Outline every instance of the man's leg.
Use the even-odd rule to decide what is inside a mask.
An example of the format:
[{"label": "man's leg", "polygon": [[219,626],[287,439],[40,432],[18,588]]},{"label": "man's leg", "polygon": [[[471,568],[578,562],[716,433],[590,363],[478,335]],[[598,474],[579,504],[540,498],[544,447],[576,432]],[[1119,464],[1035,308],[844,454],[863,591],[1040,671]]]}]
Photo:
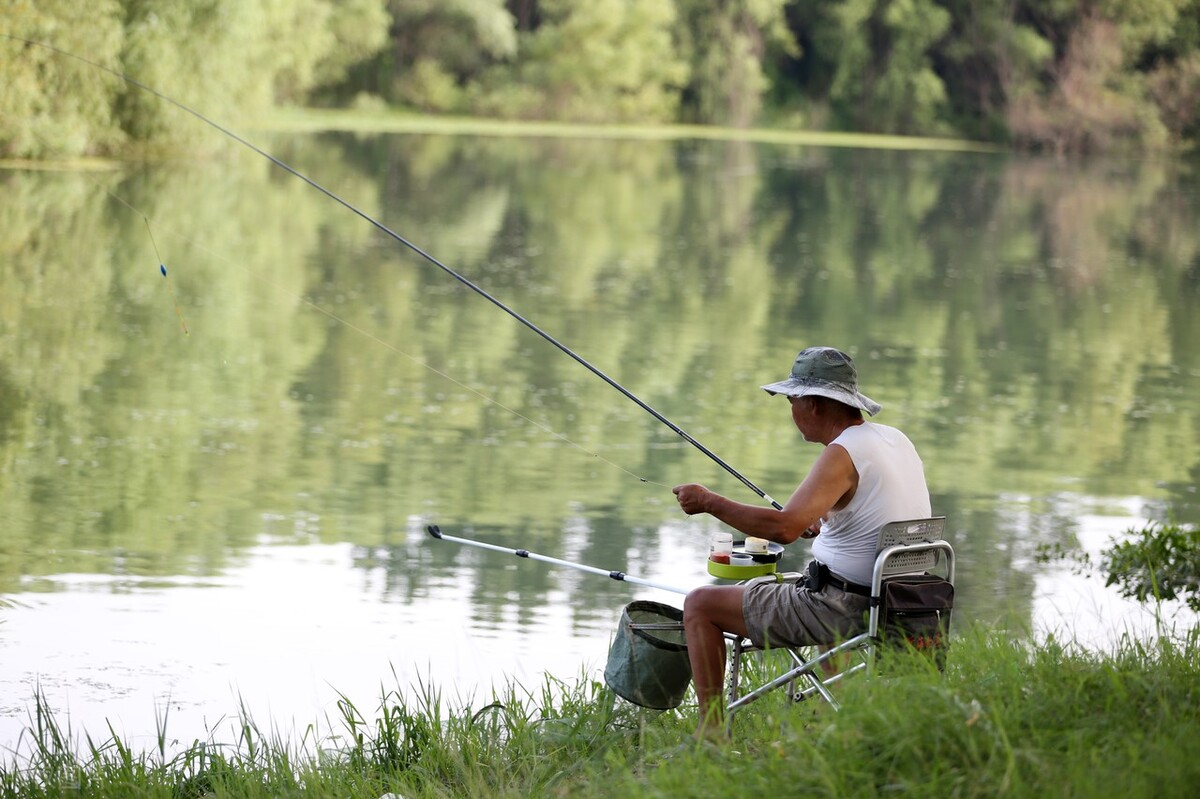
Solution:
[{"label": "man's leg", "polygon": [[699,722],[696,735],[714,737],[723,735],[723,697],[726,651],[724,632],[745,636],[747,632],[742,607],[744,586],[704,586],[691,591],[686,597],[684,605],[684,622],[689,657],[695,689],[699,705]]}]

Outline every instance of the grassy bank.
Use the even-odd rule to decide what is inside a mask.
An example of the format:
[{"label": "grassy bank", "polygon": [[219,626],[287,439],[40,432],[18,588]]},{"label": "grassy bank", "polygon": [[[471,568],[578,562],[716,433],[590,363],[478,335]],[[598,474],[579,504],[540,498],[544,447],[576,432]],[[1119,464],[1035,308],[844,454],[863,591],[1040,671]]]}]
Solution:
[{"label": "grassy bank", "polygon": [[[271,110],[258,119],[231,127],[235,133],[254,141],[260,132],[277,132],[311,134],[335,131],[367,135],[397,133],[521,138],[590,139],[617,139],[643,141],[710,140],[855,149],[956,152],[1000,154],[1010,152],[1009,147],[966,139],[767,128],[734,128],[706,125],[660,124],[651,125],[563,123],[429,115],[390,110],[372,110],[304,108],[284,108]],[[0,158],[0,170],[110,170],[125,162],[201,156],[221,144],[233,146],[213,131],[211,136],[200,139],[208,144],[191,143],[186,147],[131,148],[111,157],[25,158]]]},{"label": "grassy bank", "polygon": [[724,140],[862,149],[917,150],[990,153],[1008,152],[1008,148],[990,143],[963,139],[770,128],[735,128],[707,125],[657,124],[652,125],[600,124],[507,120],[415,114],[389,110],[333,110],[310,108],[286,108],[273,111],[256,125],[255,129],[312,133],[336,130],[358,133],[411,133],[456,135],[562,138],[598,138],[654,141],[687,139]]},{"label": "grassy bank", "polygon": [[1191,797],[1200,792],[1200,635],[1149,644],[1128,642],[1112,653],[1094,654],[1052,644],[1034,650],[1001,634],[973,631],[957,638],[944,676],[914,662],[901,674],[849,682],[839,689],[845,708],[837,713],[815,701],[792,706],[779,693],[739,715],[733,743],[725,748],[687,745],[694,708],[654,715],[614,700],[604,687],[585,678],[567,686],[549,682],[533,694],[517,690],[473,707],[446,708],[434,695],[407,705],[392,695],[372,715],[346,704],[334,724],[340,733],[316,740],[284,741],[264,735],[250,722],[235,745],[198,742],[180,754],[136,753],[119,741],[73,743],[39,706],[31,723],[29,750],[19,760],[10,755],[0,774],[0,797],[350,797],[549,796],[744,796],[757,795],[946,797],[951,796]]}]

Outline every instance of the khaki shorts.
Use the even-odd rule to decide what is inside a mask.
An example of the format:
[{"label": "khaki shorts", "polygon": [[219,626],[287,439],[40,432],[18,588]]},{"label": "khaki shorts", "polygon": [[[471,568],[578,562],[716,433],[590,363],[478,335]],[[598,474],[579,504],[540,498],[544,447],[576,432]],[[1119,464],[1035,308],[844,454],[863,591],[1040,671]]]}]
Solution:
[{"label": "khaki shorts", "polygon": [[834,643],[845,640],[866,630],[870,601],[869,597],[844,591],[829,584],[817,593],[802,584],[756,583],[747,587],[743,597],[743,613],[750,641],[757,647],[789,647]]}]

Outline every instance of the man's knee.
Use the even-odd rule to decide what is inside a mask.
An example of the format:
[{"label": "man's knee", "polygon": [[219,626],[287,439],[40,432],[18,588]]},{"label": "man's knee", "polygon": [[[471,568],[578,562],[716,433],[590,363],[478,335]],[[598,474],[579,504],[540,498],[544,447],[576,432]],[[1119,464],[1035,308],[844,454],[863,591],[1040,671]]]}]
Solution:
[{"label": "man's knee", "polygon": [[688,593],[684,602],[684,625],[711,623],[724,631],[741,632],[744,627],[742,609],[743,589],[738,586],[702,586]]},{"label": "man's knee", "polygon": [[714,595],[718,593],[715,586],[701,586],[691,591],[686,595],[683,609],[685,622],[711,616],[711,612],[715,601]]}]

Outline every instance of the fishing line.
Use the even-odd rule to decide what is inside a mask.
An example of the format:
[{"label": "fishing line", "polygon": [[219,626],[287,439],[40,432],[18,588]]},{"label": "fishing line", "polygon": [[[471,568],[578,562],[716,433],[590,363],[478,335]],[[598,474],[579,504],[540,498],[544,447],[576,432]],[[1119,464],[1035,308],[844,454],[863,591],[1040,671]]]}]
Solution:
[{"label": "fishing line", "polygon": [[594,374],[655,418],[736,478],[752,491],[778,509],[782,509],[781,505],[730,465],[694,438],[612,378],[490,293],[387,226],[278,158],[196,110],[125,74],[84,57],[51,45],[5,33],[1,35],[11,40],[46,49],[103,71],[147,92],[185,112],[251,150],[328,197],[429,262],[509,315]]},{"label": "fishing line", "polygon": [[178,302],[175,296],[172,285],[168,278],[168,273],[165,264],[159,252],[150,226],[149,219],[143,214],[143,220],[144,220],[156,255],[159,261],[160,271],[162,276],[167,283],[169,291],[182,327],[184,335],[190,335]]},{"label": "fishing line", "polygon": [[[313,310],[426,369],[483,401],[507,412],[556,439],[606,464],[643,483],[663,488],[671,487],[642,476],[571,439],[567,436],[468,385],[386,340],[344,318],[301,295],[297,295],[257,273],[249,272],[253,277],[283,294],[296,299],[304,305]],[[209,247],[199,240],[165,229],[167,233],[204,252],[213,258],[234,266],[240,266],[236,261]],[[149,230],[149,219],[145,213],[109,189],[97,183],[100,189],[132,212],[142,217]],[[157,247],[152,232],[150,237],[157,256]]]},{"label": "fishing line", "polygon": [[[301,295],[297,295],[255,272],[249,272],[253,278],[288,296],[315,311],[426,369],[485,402],[505,411],[554,438],[604,463],[645,484],[667,489],[671,486],[651,480],[615,462],[571,439],[567,436],[468,385],[411,354]],[[156,256],[160,262],[160,270],[165,278],[167,274],[147,214],[101,183],[84,174],[95,186],[124,207],[144,220]],[[234,266],[241,266],[237,262],[200,241],[166,228],[167,233],[204,252],[211,257]],[[177,302],[176,307],[185,335],[188,331]],[[173,301],[175,297],[172,289],[171,294]]]},{"label": "fishing line", "polygon": [[190,334],[179,303],[177,299],[171,282],[168,277],[168,272],[158,247],[147,215],[97,181],[93,181],[95,185],[111,197],[142,218],[144,222],[154,251],[159,264],[160,272],[167,285],[170,296],[185,336]]}]

